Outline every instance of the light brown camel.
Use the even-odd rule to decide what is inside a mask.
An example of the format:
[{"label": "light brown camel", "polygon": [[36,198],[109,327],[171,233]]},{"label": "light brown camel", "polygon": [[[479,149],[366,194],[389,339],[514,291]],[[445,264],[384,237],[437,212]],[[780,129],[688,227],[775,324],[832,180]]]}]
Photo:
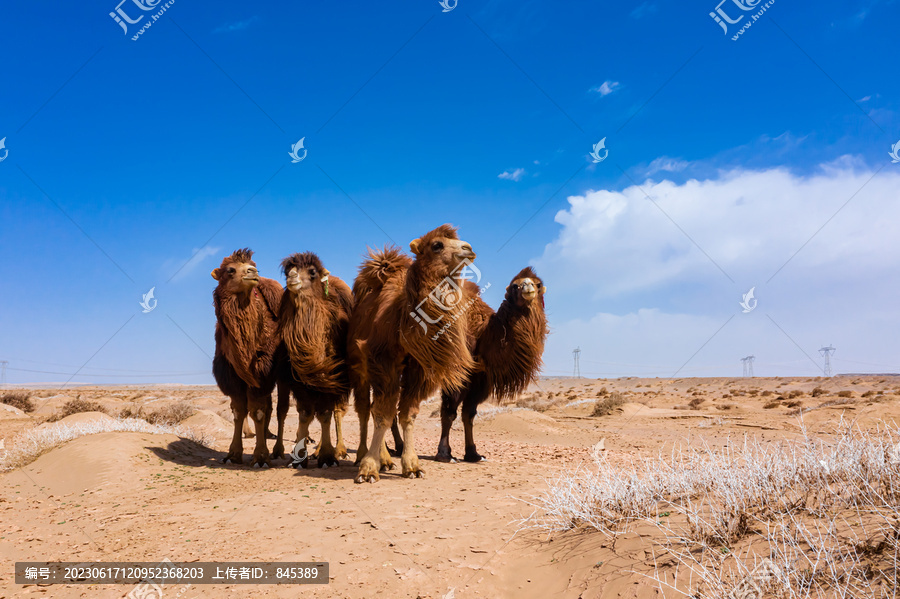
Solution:
[{"label": "light brown camel", "polygon": [[[376,482],[384,462],[382,451],[385,435],[396,414],[406,442],[401,457],[402,474],[407,477],[420,477],[424,475],[415,452],[414,423],[421,401],[439,389],[457,390],[463,386],[474,363],[466,341],[465,319],[454,313],[462,298],[462,286],[469,266],[476,256],[470,244],[459,239],[455,227],[444,225],[409,243],[415,259],[407,268],[386,252],[375,252],[363,265],[353,287],[360,292],[351,317],[349,364],[354,382],[372,389],[371,411],[375,426],[372,441],[360,463],[356,482]],[[367,287],[367,279],[372,277],[384,281],[378,289]]]}]

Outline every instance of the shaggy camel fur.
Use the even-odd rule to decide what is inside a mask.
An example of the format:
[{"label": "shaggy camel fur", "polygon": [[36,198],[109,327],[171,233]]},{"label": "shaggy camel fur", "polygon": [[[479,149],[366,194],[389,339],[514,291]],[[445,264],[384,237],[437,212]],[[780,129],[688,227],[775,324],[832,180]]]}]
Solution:
[{"label": "shaggy camel fur", "polygon": [[[319,420],[322,430],[322,439],[316,454],[319,467],[337,466],[339,458],[347,455],[342,432],[342,419],[348,405],[350,389],[346,366],[346,348],[347,328],[353,300],[350,288],[343,280],[329,274],[316,254],[308,252],[294,254],[284,259],[282,269],[286,279],[286,288],[282,297],[278,321],[278,336],[280,343],[277,355],[278,382],[289,387],[294,396],[299,414],[297,441],[307,438],[311,421],[315,417]],[[277,408],[278,438],[273,455],[284,456],[284,450],[282,441],[284,422],[289,406],[289,401],[279,401]],[[335,420],[337,447],[332,445],[330,431],[332,416]]]},{"label": "shaggy camel fur", "polygon": [[[274,355],[277,345],[276,322],[282,291],[280,284],[274,280],[260,277],[250,249],[241,249],[224,258],[220,266],[212,271],[211,276],[219,282],[213,293],[217,321],[215,333],[216,347],[213,362],[213,374],[221,391],[230,398],[234,421],[233,441],[223,462],[241,464],[243,448],[241,433],[242,424],[247,416],[254,421],[256,432],[256,443],[251,462],[253,466],[268,466],[270,458],[266,442],[266,431],[272,410],[271,394],[276,382]],[[287,393],[287,389],[279,386],[279,398]]]},{"label": "shaggy camel fur", "polygon": [[372,388],[371,412],[375,427],[371,444],[359,464],[357,483],[378,481],[380,467],[389,467],[392,461],[384,456],[384,436],[397,415],[406,442],[401,457],[402,474],[407,477],[423,477],[415,450],[414,423],[422,400],[439,389],[457,390],[463,386],[474,363],[466,342],[465,319],[452,312],[459,307],[467,265],[476,257],[469,243],[458,239],[455,227],[444,225],[409,243],[415,259],[411,264],[405,264],[396,248],[372,253],[361,269],[353,288],[359,293],[351,319],[348,357],[355,388]]},{"label": "shaggy camel fur", "polygon": [[456,462],[451,453],[449,440],[450,430],[461,403],[465,438],[465,462],[477,462],[485,459],[477,452],[473,434],[473,422],[479,405],[492,395],[498,400],[517,396],[536,378],[542,363],[544,344],[548,331],[544,308],[544,295],[547,287],[530,267],[519,272],[507,288],[504,300],[496,313],[480,298],[478,287],[469,281],[466,286],[466,298],[473,301],[466,314],[468,339],[477,365],[463,389],[443,389],[441,410],[442,432],[435,460],[443,462]]}]

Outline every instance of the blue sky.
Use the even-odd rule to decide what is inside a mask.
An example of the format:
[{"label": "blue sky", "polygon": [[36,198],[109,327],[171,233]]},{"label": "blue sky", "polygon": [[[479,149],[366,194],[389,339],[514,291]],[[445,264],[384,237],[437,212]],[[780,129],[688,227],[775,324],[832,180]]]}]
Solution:
[{"label": "blue sky", "polygon": [[[473,244],[495,308],[512,274],[533,263],[550,287],[547,304],[552,330],[546,357],[546,374],[569,373],[573,346],[582,348],[582,371],[593,376],[740,375],[740,357],[754,353],[760,375],[814,375],[821,366],[817,348],[834,343],[836,371],[900,372],[896,226],[900,168],[887,154],[900,138],[900,80],[896,75],[899,1],[775,3],[735,42],[730,37],[752,15],[730,0],[720,8],[738,22],[726,36],[710,16],[717,2],[467,2],[446,13],[436,0],[411,3],[175,3],[134,42],[131,38],[153,13],[128,0],[120,8],[137,22],[126,35],[110,16],[118,2],[20,3],[3,7],[0,130],[9,154],[0,164],[0,249],[14,275],[5,278],[0,296],[0,359],[9,360],[8,382],[209,383],[214,323],[209,272],[233,248],[252,246],[263,275],[277,278],[280,259],[295,251],[316,250],[333,273],[350,281],[367,245],[401,244],[447,221]],[[587,153],[604,136],[610,157],[595,165]],[[754,286],[759,308],[744,314],[737,302]],[[303,136],[308,158],[294,165],[287,152]],[[137,302],[153,286],[158,308],[145,315]]]}]

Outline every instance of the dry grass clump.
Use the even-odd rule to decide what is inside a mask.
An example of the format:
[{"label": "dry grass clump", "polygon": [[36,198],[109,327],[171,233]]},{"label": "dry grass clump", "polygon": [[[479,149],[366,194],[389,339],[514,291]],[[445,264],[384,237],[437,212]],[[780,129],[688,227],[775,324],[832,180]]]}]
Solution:
[{"label": "dry grass clump", "polygon": [[[870,432],[841,422],[834,437],[812,437],[804,430],[802,440],[767,443],[751,438],[722,448],[689,447],[620,467],[598,453],[592,468],[580,467],[551,481],[547,492],[526,502],[535,509],[522,525],[550,532],[589,527],[613,537],[641,523],[658,527],[660,539],[653,551],[657,566],[655,577],[664,596],[686,596],[706,599],[729,597],[776,597],[783,598],[836,597],[873,598],[893,597],[900,569],[900,429],[889,425]],[[665,511],[673,515],[661,522],[659,515]]]},{"label": "dry grass clump", "polygon": [[564,397],[562,393],[557,393],[555,400],[552,392],[548,393],[545,400],[541,391],[536,393],[523,395],[518,398],[515,403],[516,407],[527,409],[543,413],[554,407],[565,403],[572,398]]},{"label": "dry grass clump", "polygon": [[812,390],[811,395],[812,397],[816,397],[827,394],[826,390],[822,388],[817,386]]},{"label": "dry grass clump", "polygon": [[768,402],[763,405],[764,410],[765,409],[770,409],[775,408],[781,405],[780,401],[776,400]]},{"label": "dry grass clump", "polygon": [[46,421],[51,422],[55,422],[74,414],[88,412],[99,412],[108,414],[108,409],[96,401],[81,399],[79,396],[74,399],[68,401],[53,415]]},{"label": "dry grass clump", "polygon": [[0,403],[6,404],[21,410],[24,412],[32,412],[35,408],[33,401],[31,400],[32,392],[25,390],[11,390],[0,393]]},{"label": "dry grass clump", "polygon": [[843,390],[838,393],[838,397],[845,398],[852,398],[854,395],[852,391],[847,390]]},{"label": "dry grass clump", "polygon": [[205,447],[212,447],[215,439],[202,432],[190,428],[154,425],[140,419],[116,419],[72,424],[58,423],[42,426],[25,431],[14,438],[9,449],[0,453],[0,472],[6,472],[29,464],[46,452],[67,442],[86,435],[111,432],[138,432],[156,434],[173,434],[190,440]]},{"label": "dry grass clump", "polygon": [[705,399],[701,397],[694,397],[689,401],[688,405],[691,409],[696,410],[700,409],[700,405],[704,403]]},{"label": "dry grass clump", "polygon": [[761,394],[762,397],[767,397],[773,395],[773,392],[770,390],[764,390]]},{"label": "dry grass clump", "polygon": [[795,398],[804,396],[805,394],[803,391],[799,390],[792,390],[785,395],[785,398],[789,400]]},{"label": "dry grass clump", "polygon": [[149,413],[143,418],[148,422],[152,424],[165,425],[176,425],[193,415],[197,411],[189,401],[180,401],[171,404]]},{"label": "dry grass clump", "polygon": [[621,393],[613,391],[609,396],[604,399],[597,401],[591,414],[592,417],[607,416],[626,403],[624,396]]}]

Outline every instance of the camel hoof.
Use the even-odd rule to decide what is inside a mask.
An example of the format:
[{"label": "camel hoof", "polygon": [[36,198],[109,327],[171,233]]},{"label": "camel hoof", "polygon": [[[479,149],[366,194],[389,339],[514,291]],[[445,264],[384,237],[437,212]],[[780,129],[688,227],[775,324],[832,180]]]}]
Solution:
[{"label": "camel hoof", "polygon": [[445,455],[439,454],[435,456],[435,461],[443,463],[454,463],[452,464],[459,463],[457,459],[451,455]]},{"label": "camel hoof", "polygon": [[363,482],[374,483],[379,480],[378,476],[374,475],[361,475],[356,476],[355,482],[358,484],[365,483]]},{"label": "camel hoof", "polygon": [[404,477],[409,478],[424,478],[424,471],[420,470],[415,470],[417,471],[411,471],[403,474]]}]

